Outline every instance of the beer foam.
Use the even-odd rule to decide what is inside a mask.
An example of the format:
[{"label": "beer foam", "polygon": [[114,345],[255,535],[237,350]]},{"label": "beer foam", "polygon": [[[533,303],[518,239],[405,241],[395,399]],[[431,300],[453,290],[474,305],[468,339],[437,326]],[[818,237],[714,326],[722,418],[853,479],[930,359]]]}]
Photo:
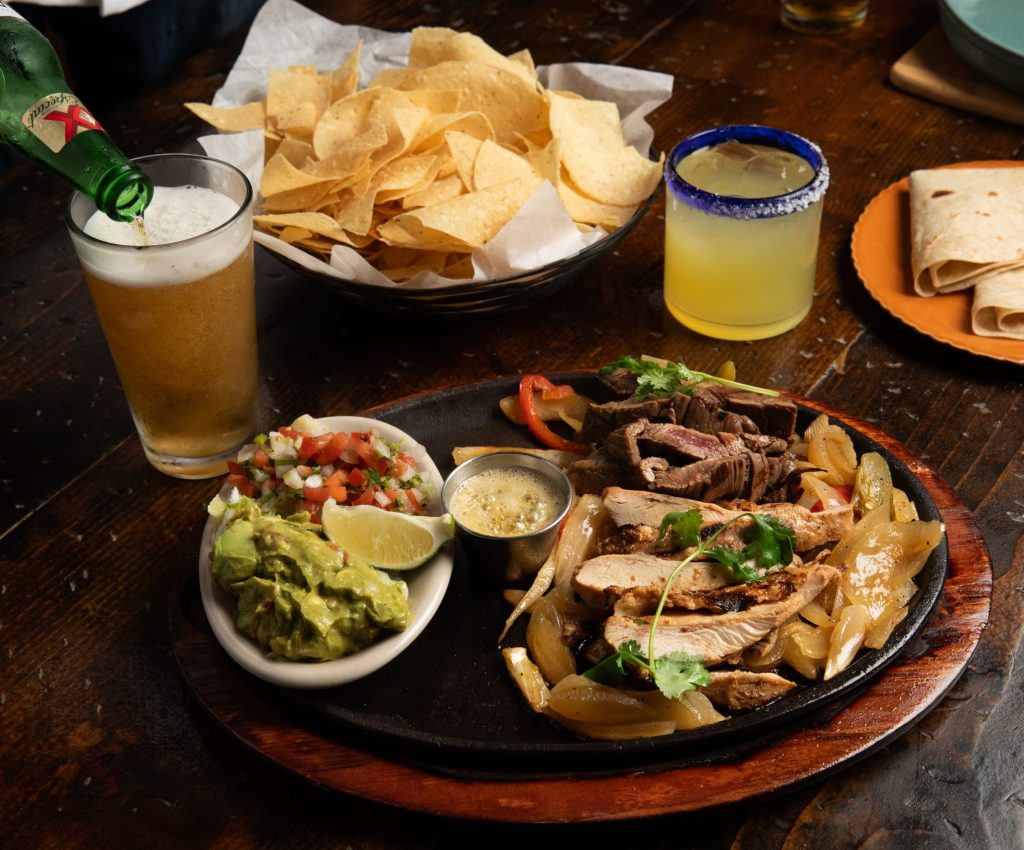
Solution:
[{"label": "beer foam", "polygon": [[[133,223],[112,220],[100,211],[93,213],[83,228],[86,234],[105,245],[76,240],[80,260],[96,275],[119,285],[162,285],[192,281],[220,270],[235,260],[251,239],[251,222],[243,215],[231,226],[200,244],[183,242],[209,232],[228,222],[238,209],[238,204],[229,197],[215,190],[194,186],[171,187],[157,186],[143,217],[144,230]],[[136,251],[124,251],[124,247],[147,249]]]},{"label": "beer foam", "polygon": [[153,199],[144,214],[145,236],[131,223],[113,220],[101,212],[94,213],[83,228],[87,234],[104,242],[129,246],[169,244],[209,232],[230,219],[238,207],[229,197],[213,190],[195,186],[169,187],[159,186],[154,189]]}]

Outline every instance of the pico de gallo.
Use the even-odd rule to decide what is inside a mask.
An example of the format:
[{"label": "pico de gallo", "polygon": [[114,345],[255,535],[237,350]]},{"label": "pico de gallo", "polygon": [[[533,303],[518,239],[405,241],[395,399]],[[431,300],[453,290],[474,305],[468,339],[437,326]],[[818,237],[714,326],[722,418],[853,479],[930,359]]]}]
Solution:
[{"label": "pico de gallo", "polygon": [[315,427],[316,420],[308,418],[309,430],[303,428],[305,416],[292,426],[256,436],[254,442],[240,449],[236,461],[229,461],[227,481],[241,495],[256,499],[263,511],[284,515],[307,511],[312,522],[319,523],[323,504],[329,499],[349,506],[374,505],[385,510],[415,515],[422,513],[429,497],[428,489],[416,467],[416,459],[401,450],[401,445],[385,440],[376,430],[349,433],[325,431]]}]

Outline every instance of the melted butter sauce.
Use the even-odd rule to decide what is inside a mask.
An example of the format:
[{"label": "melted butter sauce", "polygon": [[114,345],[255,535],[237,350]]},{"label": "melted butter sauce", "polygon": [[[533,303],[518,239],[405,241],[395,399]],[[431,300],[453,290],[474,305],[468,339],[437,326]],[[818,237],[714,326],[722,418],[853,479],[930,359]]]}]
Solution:
[{"label": "melted butter sauce", "polygon": [[462,527],[479,534],[497,537],[514,537],[533,533],[550,525],[558,516],[564,506],[556,486],[542,474],[526,468],[492,468],[484,471],[468,479],[457,488],[450,503],[450,511]]}]

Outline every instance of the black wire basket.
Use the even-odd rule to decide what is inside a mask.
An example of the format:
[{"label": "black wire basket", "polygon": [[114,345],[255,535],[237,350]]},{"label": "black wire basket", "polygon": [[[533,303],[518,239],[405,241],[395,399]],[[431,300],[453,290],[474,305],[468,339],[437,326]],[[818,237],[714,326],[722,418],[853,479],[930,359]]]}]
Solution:
[{"label": "black wire basket", "polygon": [[[453,284],[442,288],[426,289],[404,289],[400,287],[388,287],[335,277],[313,271],[284,256],[271,252],[285,264],[320,282],[346,300],[367,309],[390,313],[444,315],[458,315],[505,312],[525,308],[555,293],[575,280],[586,267],[614,248],[644,216],[653,204],[664,184],[661,180],[651,194],[638,208],[630,219],[605,237],[574,254],[532,270],[505,277]],[[657,157],[652,150],[652,159]]]}]

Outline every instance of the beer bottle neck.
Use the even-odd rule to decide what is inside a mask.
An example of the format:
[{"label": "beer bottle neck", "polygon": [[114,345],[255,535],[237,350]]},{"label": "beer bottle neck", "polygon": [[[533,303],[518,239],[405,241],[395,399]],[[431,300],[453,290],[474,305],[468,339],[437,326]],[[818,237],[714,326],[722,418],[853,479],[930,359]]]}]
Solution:
[{"label": "beer bottle neck", "polygon": [[106,170],[97,181],[94,200],[98,208],[110,218],[115,220],[130,221],[141,215],[152,198],[153,188],[151,181],[138,167],[129,162],[122,162]]}]

